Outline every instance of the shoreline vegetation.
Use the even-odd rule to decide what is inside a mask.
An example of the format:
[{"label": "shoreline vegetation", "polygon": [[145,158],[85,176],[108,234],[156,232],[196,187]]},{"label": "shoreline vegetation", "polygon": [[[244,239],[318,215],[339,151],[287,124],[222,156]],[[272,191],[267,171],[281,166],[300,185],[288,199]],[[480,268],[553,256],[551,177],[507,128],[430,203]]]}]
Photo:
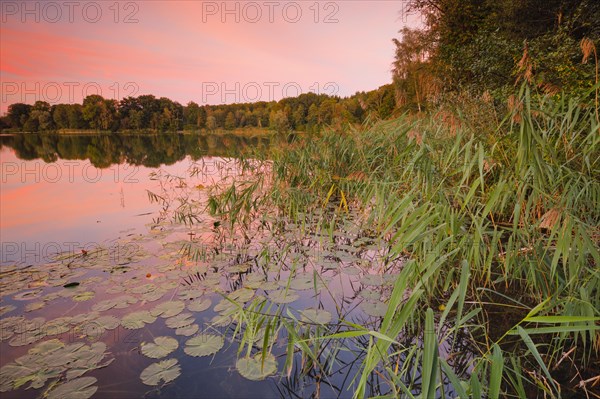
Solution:
[{"label": "shoreline vegetation", "polygon": [[[364,236],[389,241],[388,259],[405,258],[381,324],[365,326],[343,322],[333,330],[298,337],[283,315],[264,316],[273,330],[285,329],[305,361],[312,364],[316,372],[326,377],[328,358],[321,360],[310,347],[336,347],[353,339],[369,341],[358,373],[349,377],[358,382],[353,397],[364,398],[374,374],[391,390],[386,397],[432,398],[443,397],[481,398],[596,397],[600,380],[598,357],[600,350],[600,248],[600,127],[593,108],[563,92],[559,99],[536,93],[525,83],[514,97],[518,105],[482,130],[468,121],[479,116],[478,112],[449,124],[444,113],[416,119],[407,115],[345,132],[344,136],[330,129],[317,138],[276,146],[266,164],[251,162],[242,178],[213,191],[210,210],[234,231],[247,231],[269,209],[278,209],[280,217],[302,227],[305,215],[322,214],[318,230],[336,235],[334,226],[355,215],[361,215],[356,225]],[[461,373],[454,362],[466,350],[454,344],[469,342],[477,353]],[[240,304],[239,319],[252,318],[251,311]],[[272,175],[251,172],[270,166]],[[293,361],[288,353],[286,365]]]}]

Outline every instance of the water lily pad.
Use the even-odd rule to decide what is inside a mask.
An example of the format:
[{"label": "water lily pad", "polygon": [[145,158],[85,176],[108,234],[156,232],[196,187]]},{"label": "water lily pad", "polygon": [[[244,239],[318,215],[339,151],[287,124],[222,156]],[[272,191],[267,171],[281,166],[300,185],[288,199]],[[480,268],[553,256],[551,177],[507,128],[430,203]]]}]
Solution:
[{"label": "water lily pad", "polygon": [[248,302],[253,297],[255,292],[253,289],[246,288],[242,288],[228,294],[227,297],[232,300],[240,304],[242,304]]},{"label": "water lily pad", "polygon": [[125,291],[125,287],[124,287],[120,285],[116,282],[115,282],[109,286],[106,290],[105,292],[110,294],[114,294],[121,293]]},{"label": "water lily pad", "polygon": [[33,311],[38,310],[44,307],[46,304],[45,302],[41,301],[42,302],[38,302],[28,303],[25,307],[25,312],[29,312]]},{"label": "water lily pad", "polygon": [[360,269],[357,267],[342,267],[341,269],[342,273],[353,276],[354,275],[358,275],[361,273],[361,269]]},{"label": "water lily pad", "polygon": [[86,301],[92,299],[95,295],[95,293],[91,291],[85,291],[83,292],[82,292],[72,296],[72,300],[79,302],[84,301]]},{"label": "water lily pad", "polygon": [[100,317],[99,313],[95,311],[91,311],[91,312],[84,313],[76,315],[72,317],[70,323],[73,325],[80,325],[90,321],[95,320]]},{"label": "water lily pad", "polygon": [[[82,357],[81,354],[90,350],[90,347],[85,345],[83,342],[76,342],[65,346],[62,348],[45,355],[43,361],[46,366],[53,368],[58,368],[63,367],[70,363],[75,362],[77,359]],[[81,353],[78,351],[82,351]]]},{"label": "water lily pad", "polygon": [[93,377],[82,377],[70,381],[63,384],[59,385],[48,394],[48,399],[86,399],[91,397],[97,391],[98,387],[92,385],[97,382],[97,379]]},{"label": "water lily pad", "polygon": [[382,302],[378,301],[374,302],[368,301],[362,301],[361,306],[362,310],[368,315],[376,317],[384,317],[387,311],[388,305]]},{"label": "water lily pad", "polygon": [[146,324],[150,324],[156,322],[156,317],[149,312],[144,310],[143,311],[139,311],[131,313],[123,317],[121,321],[122,326],[127,329],[138,329],[143,328]]},{"label": "water lily pad", "polygon": [[0,328],[0,342],[9,340],[10,339],[14,336],[14,331],[12,330],[4,329]]},{"label": "water lily pad", "polygon": [[169,359],[152,364],[142,371],[140,376],[144,384],[152,386],[156,386],[162,381],[165,383],[175,380],[181,373],[181,369],[176,359]]},{"label": "water lily pad", "polygon": [[65,347],[65,344],[61,341],[57,339],[49,339],[51,340],[44,341],[38,344],[34,348],[29,349],[28,353],[32,355],[37,355],[41,354],[43,355],[47,355],[57,350]]},{"label": "water lily pad", "polygon": [[25,321],[25,317],[21,316],[8,316],[10,317],[2,318],[0,320],[0,329],[15,329],[15,326]]},{"label": "water lily pad", "polygon": [[70,326],[71,318],[69,317],[62,317],[49,321],[44,324],[43,328],[47,336],[57,335],[65,333],[70,330]]},{"label": "water lily pad", "polygon": [[13,299],[18,300],[23,300],[23,301],[27,300],[31,300],[39,297],[41,294],[43,290],[41,289],[34,289],[36,290],[23,291],[13,296]]},{"label": "water lily pad", "polygon": [[247,272],[250,268],[251,270],[252,265],[248,263],[243,263],[245,264],[240,264],[228,266],[224,270],[228,273],[240,273]]},{"label": "water lily pad", "polygon": [[204,295],[204,290],[195,288],[191,289],[187,289],[180,292],[179,293],[179,299],[184,301],[193,300],[199,298]]},{"label": "water lily pad", "polygon": [[55,370],[37,369],[27,376],[19,380],[15,381],[15,388],[18,388],[22,385],[29,381],[30,383],[26,389],[32,388],[35,389],[39,389],[43,387],[48,379],[56,378],[60,376],[61,372],[60,370]]},{"label": "water lily pad", "polygon": [[120,309],[126,308],[127,307],[138,302],[138,299],[130,295],[124,295],[118,297],[114,299],[115,303],[115,308]]},{"label": "water lily pad", "polygon": [[69,366],[72,367],[67,371],[66,376],[67,380],[71,380],[77,378],[90,371],[105,367],[111,364],[115,359],[113,358],[105,362],[101,363],[100,362],[104,356],[104,354],[96,354],[96,356],[91,359],[89,355],[87,359],[82,359],[74,364]]},{"label": "water lily pad", "polygon": [[164,357],[168,355],[178,348],[178,341],[171,337],[162,336],[154,338],[154,342],[147,343],[143,342],[141,345],[141,352],[146,356],[152,358],[159,359]]},{"label": "water lily pad", "polygon": [[185,308],[185,303],[181,301],[168,301],[159,304],[150,311],[150,314],[156,317],[169,318],[177,315],[182,312]]},{"label": "water lily pad", "polygon": [[[303,274],[299,274],[294,277],[290,282],[289,287],[296,290],[305,290],[314,289],[316,284],[318,290],[323,285],[318,278],[312,273],[305,273]],[[280,282],[284,285],[287,285],[287,281],[283,280]]]},{"label": "water lily pad", "polygon": [[216,353],[222,348],[224,344],[224,340],[222,336],[210,334],[199,334],[189,339],[186,343],[184,348],[184,352],[190,356],[198,357],[203,356],[208,356]]},{"label": "water lily pad", "polygon": [[192,324],[187,326],[178,328],[176,329],[175,334],[178,335],[186,336],[188,337],[193,335],[198,332],[199,328],[200,327],[196,324]]},{"label": "water lily pad", "polygon": [[338,262],[337,261],[329,260],[323,260],[321,264],[323,270],[334,270],[338,268],[339,266]]},{"label": "water lily pad", "polygon": [[309,323],[318,324],[327,324],[331,322],[332,318],[332,314],[326,310],[320,309],[316,309],[308,308],[302,311],[301,310],[302,318],[301,316],[302,321]]},{"label": "water lily pad", "polygon": [[381,286],[385,284],[385,281],[382,275],[375,275],[369,274],[364,276],[360,279],[361,283],[368,286]]},{"label": "water lily pad", "polygon": [[262,380],[271,375],[277,373],[277,364],[276,360],[272,354],[268,353],[263,362],[262,353],[259,353],[253,357],[246,357],[238,359],[236,363],[236,367],[239,373],[245,378],[254,381]]},{"label": "water lily pad", "polygon": [[129,306],[138,302],[138,299],[132,296],[128,295],[123,295],[118,297],[110,299],[104,300],[95,304],[92,308],[93,310],[98,312],[103,311],[109,310],[113,308],[121,309]]},{"label": "water lily pad", "polygon": [[358,294],[365,299],[367,299],[375,301],[379,301],[382,297],[382,293],[376,290],[372,289],[364,289]]},{"label": "water lily pad", "polygon": [[151,291],[144,294],[140,296],[140,299],[147,302],[153,302],[158,300],[164,296],[166,292],[167,291],[165,291],[161,289],[157,289],[152,291]]},{"label": "water lily pad", "polygon": [[256,287],[251,287],[248,285],[249,288],[259,288],[266,291],[269,290],[277,290],[280,286],[280,284],[276,281],[265,281]]},{"label": "water lily pad", "polygon": [[211,306],[212,302],[209,298],[206,298],[201,300],[199,299],[194,300],[189,303],[187,307],[189,311],[196,312],[201,312],[206,310]]},{"label": "water lily pad", "polygon": [[24,346],[38,341],[46,336],[46,332],[41,329],[37,329],[35,330],[27,331],[23,333],[14,336],[9,342],[9,346]]},{"label": "water lily pad", "polygon": [[107,330],[111,330],[119,326],[120,322],[116,317],[110,315],[106,315],[100,317],[93,321],[95,323],[100,327]]},{"label": "water lily pad", "polygon": [[357,261],[361,259],[356,256],[356,255],[349,253],[341,251],[337,252],[336,253],[336,257],[342,262],[348,263],[352,263]]},{"label": "water lily pad", "polygon": [[232,321],[232,320],[231,316],[218,314],[211,319],[210,323],[215,327],[225,327],[229,325]]},{"label": "water lily pad", "polygon": [[16,389],[15,382],[32,374],[32,370],[30,368],[18,363],[10,363],[0,368],[0,392],[7,392]]},{"label": "water lily pad", "polygon": [[26,319],[14,327],[14,331],[17,333],[24,333],[30,331],[37,330],[35,329],[40,329],[40,327],[44,325],[45,321],[45,319],[41,317],[37,317],[29,320]]},{"label": "water lily pad", "polygon": [[5,306],[0,306],[0,316],[4,316],[3,315],[12,311],[16,309],[16,307],[12,305],[3,305]]},{"label": "water lily pad", "polygon": [[194,323],[195,320],[192,313],[181,313],[178,315],[170,318],[165,321],[165,323],[168,327],[173,328],[179,328],[187,326],[193,323]]},{"label": "water lily pad", "polygon": [[109,299],[98,302],[91,308],[95,311],[99,311],[98,312],[109,310],[116,307],[117,303],[114,299]]},{"label": "water lily pad", "polygon": [[224,298],[215,305],[214,310],[216,312],[227,315],[232,313],[233,312],[238,309],[238,306],[243,306],[243,303],[239,304],[239,305],[231,300],[227,298]]},{"label": "water lily pad", "polygon": [[288,304],[293,302],[299,299],[301,297],[294,291],[289,289],[287,290],[283,289],[281,290],[271,291],[268,293],[268,297],[271,302],[278,304]]},{"label": "water lily pad", "polygon": [[107,315],[91,320],[87,320],[76,328],[83,333],[81,334],[93,339],[101,337],[107,330],[111,330],[116,328],[121,324],[120,320],[113,316]]},{"label": "water lily pad", "polygon": [[134,287],[131,291],[132,293],[141,294],[145,294],[153,291],[157,289],[156,285],[152,284],[153,283],[149,283],[140,286]]}]

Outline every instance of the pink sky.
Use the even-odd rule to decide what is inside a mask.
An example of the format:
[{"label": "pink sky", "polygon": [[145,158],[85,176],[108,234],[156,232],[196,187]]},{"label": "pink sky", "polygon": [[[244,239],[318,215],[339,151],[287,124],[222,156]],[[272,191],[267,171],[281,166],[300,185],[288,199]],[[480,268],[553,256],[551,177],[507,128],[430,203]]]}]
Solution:
[{"label": "pink sky", "polygon": [[403,26],[418,24],[418,17],[404,14],[405,1],[298,1],[294,2],[264,1],[249,2],[239,1],[147,1],[125,2],[104,1],[62,2],[14,1],[1,3],[2,13],[0,24],[0,113],[4,113],[9,104],[17,102],[31,103],[40,100],[56,103],[80,102],[86,94],[101,94],[106,98],[120,99],[128,95],[152,94],[167,97],[184,104],[193,101],[202,104],[212,104],[277,99],[311,91],[346,96],[391,82],[390,67],[394,54],[392,39]]}]

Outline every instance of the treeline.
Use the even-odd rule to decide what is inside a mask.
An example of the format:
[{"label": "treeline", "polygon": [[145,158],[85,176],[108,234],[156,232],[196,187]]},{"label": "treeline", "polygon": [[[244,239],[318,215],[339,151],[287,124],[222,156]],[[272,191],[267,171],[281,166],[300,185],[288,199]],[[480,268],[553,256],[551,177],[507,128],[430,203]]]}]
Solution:
[{"label": "treeline", "polygon": [[348,123],[362,123],[367,117],[384,119],[390,117],[395,108],[394,87],[389,84],[369,92],[359,92],[350,97],[344,98],[322,94],[308,93],[278,101],[219,105],[200,105],[194,102],[183,105],[164,97],[158,98],[152,95],[143,95],[136,97],[127,97],[119,101],[104,98],[98,95],[87,96],[81,104],[63,104],[51,105],[47,102],[39,101],[32,105],[17,103],[10,105],[5,116],[0,119],[0,128],[10,131],[31,132],[57,131],[67,129],[71,130],[128,131],[137,131],[160,132],[232,130],[242,128],[257,128],[270,129],[280,132],[291,130],[313,132],[324,126],[340,128]]},{"label": "treeline", "polygon": [[398,108],[421,110],[438,103],[448,93],[463,93],[462,99],[483,96],[496,101],[506,99],[516,85],[525,81],[543,94],[558,95],[562,90],[578,96],[594,95],[593,86],[598,83],[597,47],[600,37],[600,2],[596,0],[409,0],[409,9],[422,15],[425,25],[423,29],[402,29],[400,41],[395,39],[396,55],[393,67],[393,78]]}]

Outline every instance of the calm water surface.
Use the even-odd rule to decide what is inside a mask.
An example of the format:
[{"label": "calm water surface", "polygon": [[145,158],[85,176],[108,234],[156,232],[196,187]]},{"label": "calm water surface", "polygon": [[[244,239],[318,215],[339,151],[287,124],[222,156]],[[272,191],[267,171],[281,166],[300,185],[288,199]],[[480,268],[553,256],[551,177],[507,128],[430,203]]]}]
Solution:
[{"label": "calm water surface", "polygon": [[[297,326],[300,334],[334,333],[342,318],[376,329],[402,259],[386,259],[386,243],[365,236],[354,220],[339,221],[339,229],[325,233],[314,226],[327,215],[309,215],[301,222],[292,223],[268,214],[250,235],[230,232],[219,219],[208,214],[206,206],[210,189],[243,177],[241,165],[234,161],[241,151],[263,151],[270,143],[265,139],[224,136],[162,135],[145,136],[73,136],[19,135],[0,137],[1,186],[0,201],[1,250],[0,289],[0,391],[5,398],[38,397],[76,379],[87,377],[95,397],[240,397],[351,397],[353,384],[351,376],[357,372],[364,349],[360,340],[317,350],[330,373],[325,377],[304,367],[299,354],[289,372],[284,367],[287,344],[286,331],[278,331],[270,346],[278,371],[258,382],[243,377],[236,367],[239,343],[249,326],[240,324],[225,295],[248,308],[261,303],[263,313],[280,311],[309,324]],[[148,366],[166,359],[175,359],[180,373],[168,384],[147,385],[140,378]],[[188,339],[202,333],[223,337],[224,346],[211,356],[190,356],[186,351]],[[157,337],[173,337],[178,346],[160,359],[148,357],[142,349]],[[73,362],[62,365],[50,356],[53,351],[74,348],[79,344],[84,352],[75,352]],[[251,352],[260,354],[265,327],[256,331]],[[370,385],[372,395],[386,393],[388,387],[374,378]],[[167,315],[157,310],[166,302],[180,308]],[[194,224],[181,223],[181,215],[195,215]],[[414,337],[405,337],[408,343],[420,344]]]}]

